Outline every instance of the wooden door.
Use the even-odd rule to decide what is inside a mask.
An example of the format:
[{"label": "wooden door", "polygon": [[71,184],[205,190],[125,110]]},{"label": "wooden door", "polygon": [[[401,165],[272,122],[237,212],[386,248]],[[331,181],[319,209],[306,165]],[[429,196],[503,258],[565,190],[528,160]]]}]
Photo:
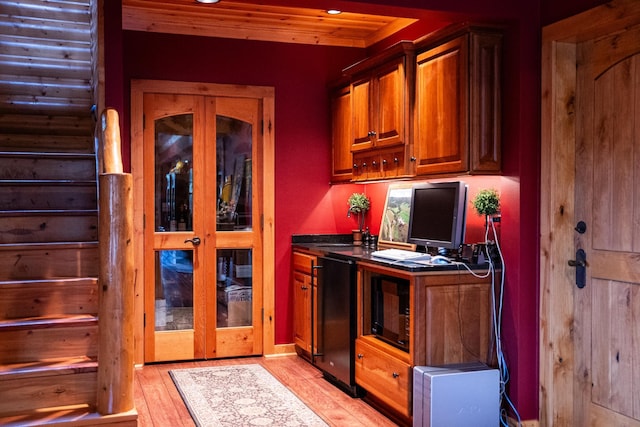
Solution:
[{"label": "wooden door", "polygon": [[[545,28],[543,48],[543,113],[541,239],[541,384],[540,420],[542,426],[640,426],[640,265],[640,128],[637,123],[640,109],[640,4],[632,1],[622,1],[601,7]],[[585,257],[584,266],[578,261]]]},{"label": "wooden door", "polygon": [[577,127],[575,206],[575,222],[583,221],[586,225],[586,232],[576,231],[576,249],[585,251],[587,261],[585,287],[576,291],[576,322],[581,325],[579,347],[577,352],[578,372],[589,372],[581,377],[576,375],[581,386],[577,395],[582,397],[583,410],[577,413],[581,425],[600,425],[611,422],[617,425],[640,425],[640,125],[640,25],[631,30],[579,44],[577,52],[578,63],[577,86]]},{"label": "wooden door", "polygon": [[262,353],[262,232],[259,219],[262,196],[260,181],[251,179],[261,174],[260,102],[255,99],[157,93],[145,93],[144,98],[144,155],[143,166],[144,184],[145,358],[145,362],[254,355]]}]

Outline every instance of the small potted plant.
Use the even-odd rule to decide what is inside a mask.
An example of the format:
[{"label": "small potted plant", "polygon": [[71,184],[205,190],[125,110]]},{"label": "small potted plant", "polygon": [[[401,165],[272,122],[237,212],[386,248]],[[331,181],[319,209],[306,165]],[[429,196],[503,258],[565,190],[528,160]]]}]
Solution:
[{"label": "small potted plant", "polygon": [[364,227],[365,216],[366,212],[370,209],[370,200],[365,194],[361,193],[352,193],[348,200],[349,209],[348,210],[347,217],[350,217],[352,213],[358,216],[358,224],[359,228],[357,230],[353,230],[354,242],[355,245],[362,245],[362,234]]},{"label": "small potted plant", "polygon": [[485,216],[486,223],[484,224],[488,225],[489,218],[495,215],[499,212],[500,206],[499,194],[496,189],[484,189],[479,191],[472,203],[477,213],[481,216]]}]

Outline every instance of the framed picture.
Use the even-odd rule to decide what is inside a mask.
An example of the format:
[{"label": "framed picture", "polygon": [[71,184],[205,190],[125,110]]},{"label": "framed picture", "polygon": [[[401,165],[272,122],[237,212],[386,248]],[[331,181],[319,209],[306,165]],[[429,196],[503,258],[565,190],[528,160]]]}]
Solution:
[{"label": "framed picture", "polygon": [[409,218],[412,199],[412,183],[404,183],[402,184],[391,185],[388,189],[385,205],[382,216],[382,220],[379,234],[378,245],[384,247],[395,247],[415,250],[416,245],[407,243],[408,239]]}]

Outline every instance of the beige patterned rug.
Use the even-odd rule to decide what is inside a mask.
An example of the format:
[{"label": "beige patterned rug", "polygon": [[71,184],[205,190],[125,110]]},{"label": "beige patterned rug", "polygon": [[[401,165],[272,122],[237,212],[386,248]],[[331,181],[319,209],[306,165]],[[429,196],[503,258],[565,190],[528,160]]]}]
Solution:
[{"label": "beige patterned rug", "polygon": [[306,406],[303,402],[259,364],[247,364],[241,365],[171,370],[170,374],[198,427],[276,426],[280,427],[307,426],[328,426],[323,420]]}]

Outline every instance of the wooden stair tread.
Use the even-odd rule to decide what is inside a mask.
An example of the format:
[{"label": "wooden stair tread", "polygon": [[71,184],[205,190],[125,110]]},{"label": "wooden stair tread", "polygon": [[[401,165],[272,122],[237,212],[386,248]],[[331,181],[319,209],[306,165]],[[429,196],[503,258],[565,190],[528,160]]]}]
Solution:
[{"label": "wooden stair tread", "polygon": [[91,160],[95,159],[95,154],[91,153],[63,152],[46,152],[24,151],[0,151],[0,158],[23,158],[52,159],[72,159]]},{"label": "wooden stair tread", "polygon": [[93,323],[97,323],[97,316],[84,314],[75,314],[73,315],[64,315],[27,318],[0,320],[0,332],[5,331],[9,331],[21,329],[44,329],[56,327],[71,327]]},{"label": "wooden stair tread", "polygon": [[39,377],[66,374],[71,374],[81,372],[96,372],[98,366],[97,359],[86,356],[78,356],[71,358],[41,360],[30,362],[0,365],[0,378],[6,379],[9,377],[12,379],[32,377]]},{"label": "wooden stair tread", "polygon": [[0,288],[22,288],[26,286],[41,286],[45,285],[49,287],[54,286],[67,286],[71,284],[82,285],[95,285],[97,282],[97,278],[93,277],[64,277],[60,278],[56,278],[21,280],[0,280]]},{"label": "wooden stair tread", "polygon": [[98,247],[98,241],[91,241],[89,242],[58,242],[48,243],[44,242],[32,243],[0,243],[0,250],[10,250],[23,249],[27,247],[30,249],[37,249],[52,250],[66,248],[64,249],[73,248],[89,248]]},{"label": "wooden stair tread", "polygon": [[88,426],[103,426],[132,427],[137,426],[138,413],[135,408],[127,412],[111,415],[101,415],[94,411],[96,409],[88,405],[75,405],[65,407],[49,408],[45,411],[40,409],[37,413],[16,416],[0,417],[0,424],[4,427],[59,426],[71,427]]},{"label": "wooden stair tread", "polygon": [[90,215],[98,215],[98,209],[71,209],[67,210],[63,209],[34,209],[32,210],[0,210],[0,215],[5,216],[17,216],[21,217],[30,216],[42,216],[44,215],[57,216]]},{"label": "wooden stair tread", "polygon": [[80,186],[85,186],[89,185],[96,186],[96,180],[59,179],[0,179],[0,185],[7,186],[53,186],[57,185]]}]

